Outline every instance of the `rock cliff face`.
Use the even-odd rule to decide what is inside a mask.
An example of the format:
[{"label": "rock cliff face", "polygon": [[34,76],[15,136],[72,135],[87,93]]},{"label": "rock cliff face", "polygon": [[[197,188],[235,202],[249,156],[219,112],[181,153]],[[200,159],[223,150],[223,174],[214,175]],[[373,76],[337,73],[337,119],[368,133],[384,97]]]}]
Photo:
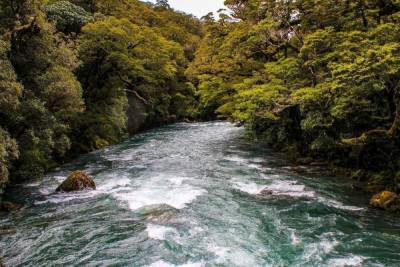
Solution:
[{"label": "rock cliff face", "polygon": [[147,115],[147,106],[139,99],[135,96],[130,94],[128,96],[128,105],[129,105],[127,110],[128,124],[127,126],[129,134],[133,134],[139,131],[144,125],[146,121]]}]

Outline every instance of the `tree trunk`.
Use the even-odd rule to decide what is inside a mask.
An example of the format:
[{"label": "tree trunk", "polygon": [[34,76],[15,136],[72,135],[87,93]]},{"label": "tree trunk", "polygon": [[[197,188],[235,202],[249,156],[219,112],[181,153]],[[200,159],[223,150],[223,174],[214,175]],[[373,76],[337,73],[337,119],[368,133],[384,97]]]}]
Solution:
[{"label": "tree trunk", "polygon": [[363,25],[366,31],[368,28],[368,21],[366,17],[365,10],[366,9],[365,4],[363,0],[361,0],[358,2],[360,15],[363,23]]},{"label": "tree trunk", "polygon": [[395,137],[397,134],[398,130],[400,126],[400,108],[398,105],[395,117],[391,127],[388,132],[388,133],[391,137]]}]

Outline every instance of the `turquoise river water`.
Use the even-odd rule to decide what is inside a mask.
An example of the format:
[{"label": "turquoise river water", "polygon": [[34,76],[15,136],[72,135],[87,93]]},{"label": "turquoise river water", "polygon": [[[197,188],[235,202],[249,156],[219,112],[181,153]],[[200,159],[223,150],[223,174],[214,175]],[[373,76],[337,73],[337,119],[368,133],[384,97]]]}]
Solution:
[{"label": "turquoise river water", "polygon": [[[18,186],[10,191],[16,200],[25,203],[22,209],[10,214],[0,214],[0,256],[6,266],[141,266],[160,267],[183,266],[187,267],[220,266],[400,266],[400,217],[368,208],[368,200],[352,190],[348,179],[331,177],[304,167],[301,173],[279,155],[258,144],[249,142],[242,138],[244,130],[224,122],[211,123],[176,124],[145,132],[114,146],[86,155],[50,173],[42,179]],[[86,170],[97,183],[97,190],[75,193],[53,193],[70,172],[79,169]],[[267,189],[270,194],[260,195],[262,189]]]}]

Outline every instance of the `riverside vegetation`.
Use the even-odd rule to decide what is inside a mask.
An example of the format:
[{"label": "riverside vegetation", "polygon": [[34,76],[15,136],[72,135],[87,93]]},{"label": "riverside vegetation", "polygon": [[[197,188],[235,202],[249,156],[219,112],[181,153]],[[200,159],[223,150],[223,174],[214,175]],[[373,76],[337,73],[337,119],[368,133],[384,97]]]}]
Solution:
[{"label": "riverside vegetation", "polygon": [[[264,140],[268,145],[286,152],[300,163],[319,161],[329,162],[331,168],[350,170],[356,186],[372,194],[381,192],[397,205],[400,191],[400,55],[400,0],[371,0],[327,1],[305,0],[288,1],[260,0],[225,0],[228,11],[221,10],[219,20],[209,14],[200,20],[172,10],[166,0],[159,0],[155,5],[134,0],[75,0],[67,1],[1,0],[0,51],[0,189],[8,184],[39,177],[49,170],[73,157],[117,142],[141,129],[175,121],[225,119],[245,124],[252,137]],[[373,203],[379,203],[379,196],[375,196]]]},{"label": "riverside vegetation", "polygon": [[231,11],[231,16],[222,13],[218,21],[214,21],[210,15],[204,18],[206,33],[196,53],[196,58],[186,71],[198,89],[200,110],[207,118],[211,114],[246,124],[252,136],[266,141],[270,146],[286,152],[300,163],[309,163],[316,160],[329,163],[331,170],[352,170],[347,175],[353,178],[355,187],[373,194],[385,190],[394,196],[387,205],[380,204],[378,194],[370,204],[381,207],[398,206],[399,199],[396,195],[400,190],[400,147],[398,130],[400,122],[400,0],[325,1],[305,0],[296,1],[226,0],[225,4]]},{"label": "riverside vegetation", "polygon": [[160,1],[155,5],[134,1],[61,1],[1,0],[0,81],[0,189],[4,188],[6,184],[42,176],[47,171],[73,157],[117,142],[140,129],[195,116],[195,94],[193,86],[187,82],[184,73],[189,61],[193,59],[196,48],[202,35],[202,27],[200,21],[191,16],[175,12],[165,2]]}]

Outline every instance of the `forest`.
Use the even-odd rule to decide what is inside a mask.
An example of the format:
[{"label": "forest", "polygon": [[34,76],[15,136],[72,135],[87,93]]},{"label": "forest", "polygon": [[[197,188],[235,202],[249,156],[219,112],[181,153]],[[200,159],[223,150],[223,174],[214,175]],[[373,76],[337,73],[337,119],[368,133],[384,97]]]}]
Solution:
[{"label": "forest", "polygon": [[256,139],[277,150],[283,151],[298,164],[327,163],[334,172],[343,173],[353,180],[354,188],[373,194],[385,190],[400,193],[400,0],[394,0],[225,0],[226,10],[220,10],[218,19],[211,13],[201,19],[173,10],[166,0],[158,0],[156,4],[132,0],[72,0],[68,1],[46,0],[0,0],[0,191],[8,185],[36,178],[79,155],[114,144],[139,131],[168,123],[188,121],[228,120],[246,127],[249,138]]},{"label": "forest", "polygon": [[202,23],[194,17],[172,11],[164,0],[154,5],[133,0],[125,1],[92,0],[68,1],[1,0],[0,49],[0,127],[0,188],[4,188],[6,184],[39,177],[56,166],[80,154],[89,152],[118,142],[138,130],[184,119],[191,119],[196,115],[195,88],[187,80],[184,73],[194,54],[203,33]]}]

